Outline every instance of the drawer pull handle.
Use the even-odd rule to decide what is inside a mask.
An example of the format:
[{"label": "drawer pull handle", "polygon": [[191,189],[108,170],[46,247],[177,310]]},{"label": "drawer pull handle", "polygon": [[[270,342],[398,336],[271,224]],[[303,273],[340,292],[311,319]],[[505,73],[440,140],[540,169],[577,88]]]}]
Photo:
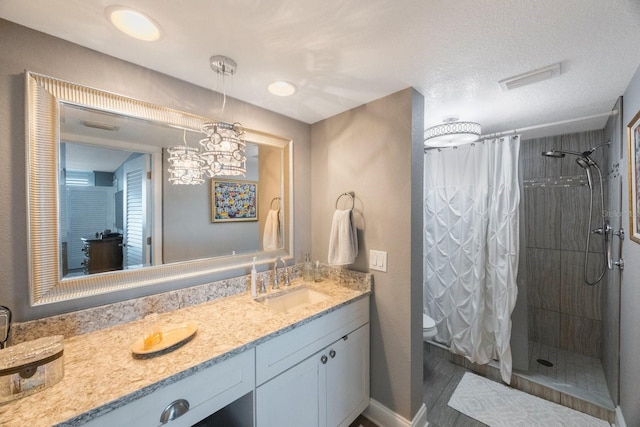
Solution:
[{"label": "drawer pull handle", "polygon": [[335,350],[331,350],[329,353],[330,357],[333,358],[336,356],[336,352]]},{"label": "drawer pull handle", "polygon": [[165,424],[174,420],[183,415],[189,410],[189,402],[184,399],[178,399],[167,406],[163,411],[160,418],[160,423]]},{"label": "drawer pull handle", "polygon": [[326,355],[322,355],[321,360],[322,364],[326,364],[328,360],[327,356]]}]

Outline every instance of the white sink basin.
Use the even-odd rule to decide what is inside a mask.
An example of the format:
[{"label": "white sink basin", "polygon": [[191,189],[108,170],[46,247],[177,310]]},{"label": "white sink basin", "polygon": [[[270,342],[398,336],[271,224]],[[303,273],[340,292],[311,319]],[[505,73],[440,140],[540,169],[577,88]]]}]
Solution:
[{"label": "white sink basin", "polygon": [[293,312],[323,301],[329,298],[327,295],[307,288],[299,288],[276,295],[263,297],[256,300],[270,309],[280,312],[285,313]]}]

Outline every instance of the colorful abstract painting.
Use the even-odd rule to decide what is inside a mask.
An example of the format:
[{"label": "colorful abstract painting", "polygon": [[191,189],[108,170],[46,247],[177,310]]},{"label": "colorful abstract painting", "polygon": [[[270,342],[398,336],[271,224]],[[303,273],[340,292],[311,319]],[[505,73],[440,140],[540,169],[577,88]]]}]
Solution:
[{"label": "colorful abstract painting", "polygon": [[212,222],[247,221],[257,221],[258,183],[249,181],[215,180],[211,180]]}]

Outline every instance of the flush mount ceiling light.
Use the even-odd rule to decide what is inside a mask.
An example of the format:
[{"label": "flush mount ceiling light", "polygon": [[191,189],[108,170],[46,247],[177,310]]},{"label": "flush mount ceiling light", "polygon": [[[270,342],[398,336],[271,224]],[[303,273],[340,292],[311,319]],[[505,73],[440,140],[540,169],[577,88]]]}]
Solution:
[{"label": "flush mount ceiling light", "polygon": [[134,38],[145,41],[157,41],[161,36],[161,30],[159,25],[152,19],[143,13],[124,6],[115,5],[105,8],[105,16],[109,19],[112,24],[122,32]]},{"label": "flush mount ceiling light", "polygon": [[[244,127],[239,123],[228,123],[219,121],[205,123],[201,129],[205,136],[199,143],[204,148],[200,156],[203,161],[203,171],[210,177],[223,175],[246,176],[246,144],[244,140]],[[235,74],[237,67],[236,61],[221,55],[217,55],[210,58],[210,67],[223,78],[223,100],[221,117],[226,103],[226,92],[224,88],[224,77]]]},{"label": "flush mount ceiling light", "polygon": [[274,95],[284,97],[293,95],[297,90],[295,85],[287,81],[279,80],[280,81],[275,81],[269,84],[267,88],[270,93]]},{"label": "flush mount ceiling light", "polygon": [[444,120],[444,123],[431,127],[425,130],[425,139],[424,144],[425,148],[433,148],[455,146],[466,144],[478,140],[481,132],[481,128],[480,124],[473,122],[459,122],[457,117],[452,117]]},{"label": "flush mount ceiling light", "polygon": [[499,83],[503,91],[507,91],[539,82],[559,76],[561,72],[561,63],[557,63],[545,67],[501,80]]}]

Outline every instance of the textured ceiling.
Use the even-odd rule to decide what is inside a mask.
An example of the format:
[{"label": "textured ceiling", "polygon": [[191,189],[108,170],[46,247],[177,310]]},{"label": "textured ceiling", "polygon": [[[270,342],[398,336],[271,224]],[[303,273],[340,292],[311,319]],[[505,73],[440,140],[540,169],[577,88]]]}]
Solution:
[{"label": "textured ceiling", "polygon": [[[0,17],[210,89],[223,90],[207,61],[212,54],[228,55],[238,63],[238,72],[225,86],[226,94],[310,124],[412,85],[425,96],[425,126],[431,126],[452,115],[481,123],[485,134],[608,112],[624,91],[640,63],[640,7],[637,0],[393,0],[184,0],[178,1],[132,0],[125,3],[153,17],[162,27],[164,34],[158,42],[139,42],[120,33],[104,18],[104,9],[113,3],[108,0],[1,0]],[[499,80],[561,61],[563,71],[558,78],[503,93]],[[528,137],[604,127],[605,117],[530,133]],[[277,79],[286,79],[298,85],[298,92],[290,98],[277,98],[266,91],[267,83]]]}]

